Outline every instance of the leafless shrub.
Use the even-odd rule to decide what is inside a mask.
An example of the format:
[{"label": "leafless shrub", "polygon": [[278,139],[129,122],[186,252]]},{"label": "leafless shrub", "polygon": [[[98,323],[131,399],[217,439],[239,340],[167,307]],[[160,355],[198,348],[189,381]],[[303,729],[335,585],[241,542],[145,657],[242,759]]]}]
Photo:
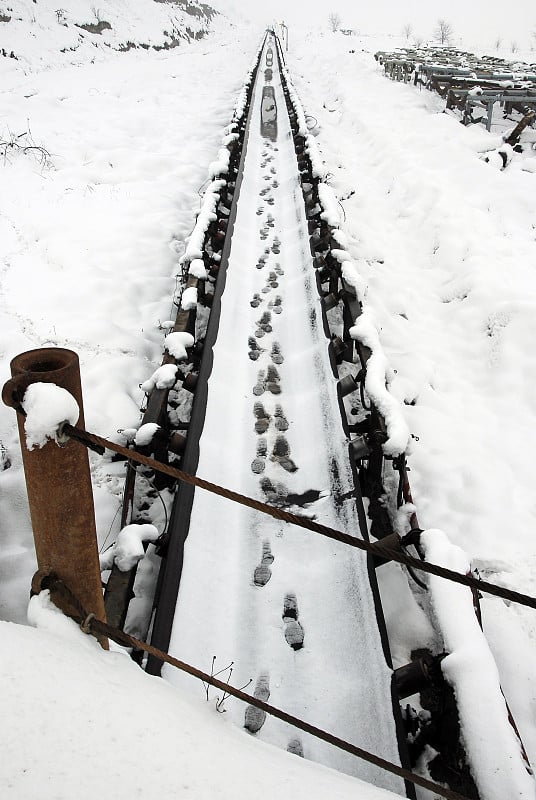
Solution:
[{"label": "leafless shrub", "polygon": [[335,32],[340,29],[341,21],[341,16],[336,12],[331,12],[328,19],[331,32]]},{"label": "leafless shrub", "polygon": [[47,149],[41,145],[36,144],[29,129],[19,134],[14,134],[8,127],[7,131],[0,133],[0,157],[3,161],[4,165],[11,162],[11,158],[21,155],[30,156],[37,160],[42,167],[50,168],[52,165],[51,155]]},{"label": "leafless shrub", "polygon": [[437,25],[435,31],[435,37],[439,40],[441,44],[448,44],[451,40],[453,36],[453,29],[451,25],[448,21],[443,18],[438,20]]}]

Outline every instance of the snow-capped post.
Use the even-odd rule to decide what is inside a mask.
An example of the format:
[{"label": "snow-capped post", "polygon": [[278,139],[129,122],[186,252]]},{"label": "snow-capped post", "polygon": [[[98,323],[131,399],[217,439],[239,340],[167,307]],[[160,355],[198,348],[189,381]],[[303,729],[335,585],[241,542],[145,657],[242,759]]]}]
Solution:
[{"label": "snow-capped post", "polygon": [[[71,439],[57,444],[57,428],[50,433],[46,430],[48,423],[55,429],[54,414],[59,415],[58,424],[65,420],[84,428],[84,419],[79,361],[76,352],[61,348],[44,348],[24,352],[11,361],[12,378],[3,387],[2,400],[16,411],[38,567],[40,571],[55,573],[79,599],[85,610],[105,621],[105,613],[97,543],[95,515],[87,448]],[[104,637],[98,639],[104,648],[108,649],[108,639]]]}]

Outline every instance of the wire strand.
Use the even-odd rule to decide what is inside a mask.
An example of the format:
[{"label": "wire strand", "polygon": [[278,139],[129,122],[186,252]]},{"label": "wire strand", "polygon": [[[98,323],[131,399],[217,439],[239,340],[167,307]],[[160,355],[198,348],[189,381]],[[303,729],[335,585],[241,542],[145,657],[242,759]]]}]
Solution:
[{"label": "wire strand", "polygon": [[536,598],[517,591],[484,581],[407,555],[403,550],[385,547],[356,537],[321,524],[307,517],[299,516],[281,508],[272,506],[166,464],[76,427],[66,423],[60,427],[60,435],[66,435],[104,455],[106,448],[125,457],[179,480],[260,512],[271,517],[294,525],[377,556],[403,564],[416,570],[437,576],[500,598],[505,600],[536,609]]}]

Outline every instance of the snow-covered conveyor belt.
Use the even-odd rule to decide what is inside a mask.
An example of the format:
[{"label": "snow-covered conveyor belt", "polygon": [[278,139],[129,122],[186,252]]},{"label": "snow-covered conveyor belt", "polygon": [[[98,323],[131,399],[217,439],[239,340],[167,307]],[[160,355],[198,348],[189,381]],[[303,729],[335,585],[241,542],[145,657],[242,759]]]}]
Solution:
[{"label": "snow-covered conveyor belt", "polygon": [[[323,328],[295,151],[279,73],[276,43],[268,37],[262,56],[246,134],[244,161],[213,358],[197,470],[199,475],[246,495],[314,516],[318,521],[359,537],[366,526],[360,500],[356,504],[354,483],[338,407],[336,387]],[[396,717],[399,705],[393,702],[392,675],[374,575],[361,552],[263,516],[211,494],[196,489],[184,551],[184,562],[168,651],[204,670],[218,672],[232,663],[232,685],[249,687],[258,697],[393,762],[400,764]],[[315,739],[303,736],[287,725],[230,699],[224,703],[228,716],[264,740],[405,795],[404,781]],[[187,683],[198,696],[204,689],[181,672],[164,670],[169,681]],[[171,526],[184,527],[189,522],[176,507]]]}]

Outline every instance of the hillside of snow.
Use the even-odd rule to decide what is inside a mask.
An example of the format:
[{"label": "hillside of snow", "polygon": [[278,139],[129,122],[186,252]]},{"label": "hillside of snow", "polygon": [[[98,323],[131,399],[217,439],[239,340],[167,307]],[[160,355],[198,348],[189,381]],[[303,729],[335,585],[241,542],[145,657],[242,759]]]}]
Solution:
[{"label": "hillside of snow", "polygon": [[[179,265],[207,177],[263,31],[233,24],[200,3],[147,0],[72,0],[65,11],[48,0],[0,0],[0,375],[7,381],[10,359],[24,350],[45,346],[69,347],[80,355],[87,428],[116,440],[120,429],[140,426],[141,386],[160,363],[164,334],[161,323],[171,317]],[[386,81],[372,53],[394,41],[293,30],[288,62],[344,213],[343,227],[391,366],[391,386],[412,432],[411,481],[422,525],[441,528],[467,553],[484,578],[536,595],[532,453],[536,444],[534,322],[536,318],[534,168],[534,130],[525,132],[526,152],[503,171],[482,159],[501,139],[478,125],[466,128],[428,91]],[[220,797],[265,796],[378,798],[391,796],[347,777],[338,776],[262,745],[261,764],[254,758],[255,743],[205,707],[203,690],[192,699],[147,676],[118,654],[102,654],[45,604],[33,604],[31,621],[39,630],[27,628],[27,602],[35,555],[14,411],[0,405],[0,640],[4,652],[1,681],[10,699],[3,715],[0,783],[8,800],[33,799],[44,792],[59,797],[152,793],[152,765],[165,741],[156,789],[175,797]],[[489,597],[483,599],[484,625],[505,691],[533,765],[536,761],[535,612]],[[436,644],[433,632],[401,569],[391,564],[379,571],[395,666],[406,663],[413,648]],[[91,455],[99,544],[103,549],[117,538],[124,465]],[[105,774],[80,788],[80,775],[87,772],[88,752],[107,760]],[[225,763],[217,758],[215,743],[232,741]],[[179,751],[188,755],[174,766]]]},{"label": "hillside of snow", "polygon": [[0,2],[0,57],[20,61],[21,65],[49,69],[54,66],[102,60],[107,50],[150,49],[171,49],[206,36],[217,11],[207,4],[194,0],[105,0],[97,4],[92,0],[70,0],[63,9],[58,0],[13,0]]}]

